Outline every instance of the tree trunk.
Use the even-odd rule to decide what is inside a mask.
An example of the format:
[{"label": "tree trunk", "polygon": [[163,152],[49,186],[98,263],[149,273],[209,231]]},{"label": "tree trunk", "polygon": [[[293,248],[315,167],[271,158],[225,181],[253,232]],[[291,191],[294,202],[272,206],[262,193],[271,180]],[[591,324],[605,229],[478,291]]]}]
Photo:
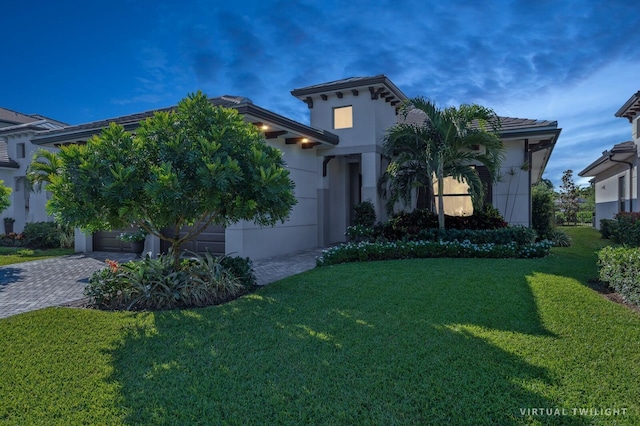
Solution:
[{"label": "tree trunk", "polygon": [[445,229],[444,204],[443,196],[444,186],[444,180],[442,164],[440,164],[437,169],[438,189],[438,219],[439,229]]},{"label": "tree trunk", "polygon": [[178,242],[180,238],[180,231],[181,227],[179,223],[176,223],[174,227],[174,238],[171,248],[173,256],[174,262],[174,271],[178,271],[180,262],[180,246]]}]

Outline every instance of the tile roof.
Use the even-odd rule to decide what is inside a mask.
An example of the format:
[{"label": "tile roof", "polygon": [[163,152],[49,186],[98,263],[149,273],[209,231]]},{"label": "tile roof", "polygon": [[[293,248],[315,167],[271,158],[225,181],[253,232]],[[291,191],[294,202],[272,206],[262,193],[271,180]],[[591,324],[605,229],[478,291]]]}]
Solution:
[{"label": "tile roof", "polygon": [[[528,119],[508,117],[499,117],[501,124],[501,134],[505,135],[510,133],[528,131],[545,129],[549,128],[553,129],[557,129],[557,121],[543,120]],[[421,124],[424,120],[425,114],[421,110],[413,109],[408,113],[404,122],[416,124]],[[403,116],[401,114],[397,116],[399,122],[403,120]]]},{"label": "tile roof", "polygon": [[308,86],[301,88],[295,89],[291,92],[306,91],[319,89],[320,91],[324,89],[343,85],[351,87],[352,86],[365,85],[374,80],[377,81],[381,81],[386,78],[384,74],[380,74],[375,76],[368,76],[350,77],[338,80]]},{"label": "tile roof", "polygon": [[[52,129],[48,132],[43,132],[38,136],[45,136],[52,133],[67,132],[71,132],[83,130],[89,130],[106,128],[112,123],[120,124],[124,126],[131,125],[137,127],[140,122],[152,116],[155,112],[169,111],[174,110],[177,106],[172,106],[153,110],[105,119],[92,122],[68,126],[58,129]],[[241,97],[225,95],[223,96],[209,99],[212,104],[216,106],[230,107],[234,107],[243,103],[253,103],[250,99]]]},{"label": "tile roof", "polygon": [[0,127],[0,135],[13,133],[28,130],[41,132],[40,131],[54,130],[61,129],[65,124],[55,121],[51,121],[47,119],[42,119],[35,121],[2,127]]},{"label": "tile roof", "polygon": [[0,167],[7,168],[19,168],[19,164],[13,160],[9,158],[7,144],[5,141],[0,141]]},{"label": "tile roof", "polygon": [[5,123],[8,125],[22,124],[36,121],[40,118],[25,114],[5,108],[0,107],[0,124]]},{"label": "tile roof", "polygon": [[514,130],[518,131],[525,129],[535,129],[546,128],[550,127],[553,128],[557,128],[557,121],[516,118],[508,117],[499,117],[501,122],[501,129],[503,133]]},{"label": "tile roof", "polygon": [[[102,120],[40,132],[32,141],[37,144],[69,143],[72,138],[75,142],[85,140],[100,132],[104,128],[108,127],[110,123],[116,123],[121,125],[128,131],[135,130],[141,121],[152,116],[155,112],[175,110],[176,106],[169,107]],[[327,144],[332,145],[337,144],[339,139],[337,135],[299,123],[253,104],[249,98],[225,95],[223,96],[209,99],[213,105],[236,109],[241,114],[262,120],[269,121],[297,133],[303,134]]]}]

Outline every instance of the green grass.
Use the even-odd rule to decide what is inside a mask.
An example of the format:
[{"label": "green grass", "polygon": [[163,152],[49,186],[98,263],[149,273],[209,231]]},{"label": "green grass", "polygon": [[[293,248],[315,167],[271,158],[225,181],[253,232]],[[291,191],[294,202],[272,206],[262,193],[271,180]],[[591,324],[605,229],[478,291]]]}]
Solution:
[{"label": "green grass", "polygon": [[[589,228],[567,228],[575,244],[569,248],[557,248],[545,259],[428,259],[346,264],[320,268],[276,283],[233,302],[218,307],[150,313],[116,313],[53,307],[0,320],[0,423],[13,424],[402,424],[613,424],[640,424],[640,315],[607,300],[586,286],[586,281],[597,276],[595,251],[605,243]],[[584,409],[627,409],[625,416],[549,416],[523,415],[519,411],[533,408]]]},{"label": "green grass", "polygon": [[2,266],[36,260],[72,254],[74,253],[74,249],[65,249],[61,248],[41,250],[37,249],[33,250],[20,247],[0,247],[0,266]]}]

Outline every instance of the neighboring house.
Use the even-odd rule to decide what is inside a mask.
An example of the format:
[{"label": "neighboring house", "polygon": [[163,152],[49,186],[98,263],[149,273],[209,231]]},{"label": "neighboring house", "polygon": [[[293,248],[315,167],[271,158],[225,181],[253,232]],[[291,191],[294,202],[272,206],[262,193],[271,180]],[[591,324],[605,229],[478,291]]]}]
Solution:
[{"label": "neighboring house", "polygon": [[[266,143],[281,150],[295,185],[295,194],[298,201],[286,222],[273,227],[260,227],[250,222],[241,222],[225,228],[211,227],[188,248],[197,251],[208,249],[220,253],[231,253],[256,259],[308,248],[322,247],[345,240],[344,233],[353,220],[353,206],[367,199],[373,203],[379,220],[386,219],[384,203],[377,190],[377,181],[386,166],[386,161],[381,155],[385,131],[398,121],[398,105],[408,97],[384,75],[369,77],[356,77],[296,89],[290,92],[308,106],[310,113],[310,125],[305,125],[255,105],[247,98],[228,96],[210,99],[213,104],[234,108],[242,114],[247,122],[255,124],[263,130]],[[511,224],[529,226],[531,222],[530,214],[531,186],[540,179],[560,132],[556,122],[509,118],[503,118],[502,138],[507,149],[501,181],[491,187],[487,197]],[[153,111],[95,122],[38,132],[30,137],[33,144],[50,147],[82,142],[99,132],[111,122],[121,123],[127,130],[135,130],[141,120],[152,115]],[[117,232],[102,232],[92,235],[76,235],[76,249],[80,251],[107,250],[127,250],[129,246],[116,240]],[[158,239],[149,237],[145,249],[155,253],[167,248]],[[451,193],[452,197],[465,194]]]},{"label": "neighboring house", "polygon": [[1,214],[3,218],[10,217],[15,219],[14,232],[21,232],[26,223],[50,220],[45,211],[46,193],[31,193],[26,177],[26,171],[34,152],[38,147],[31,142],[36,133],[63,127],[67,124],[38,115],[28,115],[0,107],[0,179],[4,180],[4,185],[12,188],[11,201],[11,206]]},{"label": "neighboring house", "polygon": [[596,208],[595,215],[595,226],[599,229],[601,219],[611,219],[619,212],[637,211],[638,207],[637,201],[639,180],[637,171],[638,161],[638,146],[640,142],[640,91],[638,91],[615,113],[616,117],[626,118],[632,125],[632,140],[616,144],[610,150],[604,151],[602,155],[578,174],[582,177],[593,177],[592,182],[594,183]]}]

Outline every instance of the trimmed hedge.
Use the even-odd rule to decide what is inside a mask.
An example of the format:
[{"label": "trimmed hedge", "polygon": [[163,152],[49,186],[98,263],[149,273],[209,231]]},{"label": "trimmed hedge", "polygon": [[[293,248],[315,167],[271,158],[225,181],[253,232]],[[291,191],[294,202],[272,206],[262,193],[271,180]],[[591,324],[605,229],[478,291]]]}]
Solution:
[{"label": "trimmed hedge", "polygon": [[324,266],[350,262],[400,259],[449,257],[456,258],[537,258],[547,256],[553,243],[546,240],[540,242],[520,245],[514,242],[506,244],[495,244],[491,243],[477,244],[466,240],[461,242],[457,241],[412,241],[347,243],[324,250],[322,256],[317,259],[316,266]]},{"label": "trimmed hedge", "polygon": [[[408,234],[405,238],[396,240],[409,241],[462,241],[467,240],[473,243],[484,244],[482,243],[505,244],[513,242],[519,245],[527,244],[535,242],[537,235],[533,229],[520,226],[486,230],[460,229],[446,229],[442,230],[437,228],[423,229],[418,231],[413,234]],[[388,239],[380,237],[379,233],[374,229],[361,226],[352,226],[347,228],[346,236],[350,242],[355,242],[366,241],[370,242],[377,241],[388,241]]]},{"label": "trimmed hedge", "polygon": [[617,223],[613,231],[613,238],[617,243],[636,247],[640,247],[640,213],[636,212],[622,212],[615,215]]},{"label": "trimmed hedge", "polygon": [[600,228],[601,238],[606,239],[610,239],[612,238],[615,231],[615,229],[617,225],[617,221],[612,219],[601,219],[600,222]]},{"label": "trimmed hedge", "polygon": [[606,283],[617,292],[628,302],[640,306],[640,248],[611,247],[607,247],[598,252],[598,258],[599,274],[600,280]]},{"label": "trimmed hedge", "polygon": [[523,245],[535,242],[536,238],[536,234],[533,229],[519,226],[487,230],[457,229],[447,229],[443,230],[437,229],[433,229],[423,230],[418,233],[418,240],[435,241],[469,241],[476,244],[504,244],[515,243],[518,245]]}]

